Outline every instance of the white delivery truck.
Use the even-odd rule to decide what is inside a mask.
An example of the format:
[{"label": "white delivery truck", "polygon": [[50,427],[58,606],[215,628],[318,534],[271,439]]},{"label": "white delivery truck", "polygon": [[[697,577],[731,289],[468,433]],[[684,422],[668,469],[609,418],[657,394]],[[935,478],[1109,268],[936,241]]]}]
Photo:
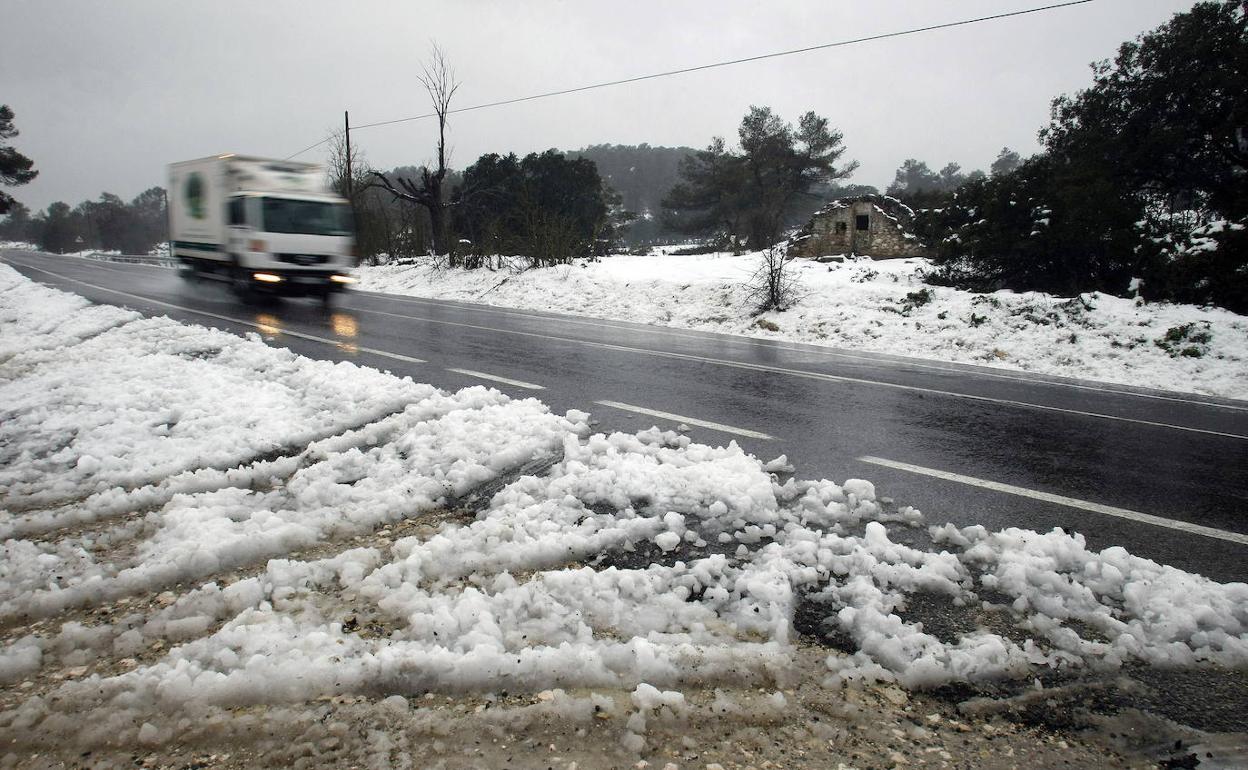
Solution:
[{"label": "white delivery truck", "polygon": [[171,253],[186,277],[206,275],[229,280],[244,297],[258,291],[328,298],[354,281],[348,271],[356,265],[351,208],[344,198],[328,190],[323,170],[315,164],[226,154],[169,165],[169,206]]}]

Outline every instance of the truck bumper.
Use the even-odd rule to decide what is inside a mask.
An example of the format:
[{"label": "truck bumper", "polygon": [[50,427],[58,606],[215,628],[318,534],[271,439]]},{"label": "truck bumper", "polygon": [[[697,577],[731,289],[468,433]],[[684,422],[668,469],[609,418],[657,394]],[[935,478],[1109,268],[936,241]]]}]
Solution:
[{"label": "truck bumper", "polygon": [[341,292],[356,281],[344,271],[334,270],[287,270],[267,268],[245,268],[244,271],[250,285],[254,290],[289,296],[316,295]]}]

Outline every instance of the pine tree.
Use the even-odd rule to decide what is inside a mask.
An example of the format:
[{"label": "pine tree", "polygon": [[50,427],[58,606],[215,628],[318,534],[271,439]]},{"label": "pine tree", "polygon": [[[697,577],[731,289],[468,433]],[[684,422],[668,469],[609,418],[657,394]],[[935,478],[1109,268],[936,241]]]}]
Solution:
[{"label": "pine tree", "polygon": [[[33,161],[20,153],[6,142],[20,134],[13,124],[14,114],[9,105],[0,105],[0,183],[9,186],[23,185],[33,180],[39,172],[33,169]],[[0,189],[0,214],[6,214],[15,201],[11,196]]]},{"label": "pine tree", "polygon": [[735,241],[744,235],[752,248],[762,249],[774,244],[798,201],[818,183],[849,177],[858,163],[836,166],[844,151],[842,133],[830,128],[827,119],[808,111],[794,128],[766,107],[751,107],[738,129],[740,152],[730,151],[722,138],[716,138],[706,150],[699,152],[681,167],[682,179],[662,203],[670,211],[669,220],[693,233],[716,229]]}]

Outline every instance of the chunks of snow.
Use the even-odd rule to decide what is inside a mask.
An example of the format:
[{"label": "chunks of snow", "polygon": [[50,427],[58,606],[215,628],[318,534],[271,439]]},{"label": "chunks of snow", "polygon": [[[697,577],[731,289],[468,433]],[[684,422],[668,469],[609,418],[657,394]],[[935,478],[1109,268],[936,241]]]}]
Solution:
[{"label": "chunks of snow", "polygon": [[[82,312],[77,298],[27,282],[14,283],[15,271],[0,266],[0,316],[4,325],[2,349],[13,351],[0,368],[0,506],[49,508],[73,502],[88,494],[153,484],[184,470],[199,468],[227,469],[276,453],[296,453],[312,441],[373,422],[435,392],[434,388],[350,364],[313,361],[226,333],[185,326],[165,318],[138,319],[136,314],[115,309],[108,326],[87,337],[64,333],[83,324],[56,320]],[[16,315],[22,319],[11,326],[8,320]]]},{"label": "chunks of snow", "polygon": [[[869,679],[914,687],[1006,677],[1031,679],[1040,669],[1155,662],[1248,664],[1248,585],[1222,584],[1111,548],[1092,552],[1078,534],[930,527],[927,547],[895,536],[923,519],[912,507],[894,510],[869,481],[785,480],[736,445],[709,447],[671,430],[589,435],[587,413],[552,414],[542,403],[476,387],[451,393],[350,366],[317,363],[247,340],[163,320],[125,320],[88,338],[63,335],[73,324],[33,324],[22,350],[0,364],[7,437],[1,511],[0,617],[10,624],[76,607],[111,603],[107,619],[64,621],[0,647],[0,683],[17,682],[51,665],[75,667],[72,678],[0,715],[0,728],[58,736],[71,718],[93,736],[155,745],[172,739],[166,714],[357,693],[379,694],[396,714],[408,710],[406,696],[432,692],[551,692],[548,707],[610,713],[615,703],[598,695],[573,700],[564,690],[610,687],[633,693],[624,747],[637,752],[654,720],[683,719],[688,707],[681,689],[731,681],[762,687],[781,679],[794,663],[793,626],[799,607],[854,644],[853,654],[829,654],[827,686]],[[925,631],[915,608],[939,600],[951,610],[999,613],[1028,639],[978,629],[944,638]],[[258,436],[226,431],[230,446],[216,437],[207,384],[245,388],[230,416]],[[62,301],[1,271],[0,308],[16,317],[29,303]],[[120,673],[86,675],[89,665],[121,658]],[[779,712],[788,702],[776,692],[755,707]],[[742,707],[719,695],[711,708],[725,715]],[[708,550],[674,558],[682,541]],[[539,457],[550,465],[539,473],[520,473]],[[78,419],[88,428],[82,435],[63,429]],[[148,379],[123,393],[127,376]]]},{"label": "chunks of snow", "polygon": [[655,542],[665,553],[674,550],[680,544],[681,538],[675,532],[669,531],[665,531],[655,537]]},{"label": "chunks of snow", "polygon": [[773,473],[793,473],[794,467],[788,460],[787,456],[783,454],[764,464],[764,470]]}]

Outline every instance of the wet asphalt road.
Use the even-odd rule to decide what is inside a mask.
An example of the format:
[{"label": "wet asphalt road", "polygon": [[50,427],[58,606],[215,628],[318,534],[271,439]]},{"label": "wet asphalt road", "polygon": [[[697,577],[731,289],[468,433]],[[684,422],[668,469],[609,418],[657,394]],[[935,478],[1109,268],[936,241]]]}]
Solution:
[{"label": "wet asphalt road", "polygon": [[1248,533],[1248,403],[888,356],[595,319],[359,292],[344,293],[328,308],[314,300],[292,299],[246,304],[218,282],[181,280],[173,270],[6,250],[0,258],[34,280],[98,301],[241,333],[259,331],[269,343],[320,359],[349,360],[451,389],[486,383],[517,397],[536,396],[558,411],[574,408],[592,412],[600,430],[639,430],[655,424],[668,429],[682,422],[597,403],[613,402],[683,417],[694,440],[718,444],[733,440],[765,460],[785,452],[801,477],[869,478],[880,494],[923,510],[929,521],[1044,530],[1057,526],[1080,531],[1096,549],[1119,544],[1134,553],[1221,580],[1248,580],[1248,544],[1107,514],[919,472],[928,469],[1244,535]]}]

